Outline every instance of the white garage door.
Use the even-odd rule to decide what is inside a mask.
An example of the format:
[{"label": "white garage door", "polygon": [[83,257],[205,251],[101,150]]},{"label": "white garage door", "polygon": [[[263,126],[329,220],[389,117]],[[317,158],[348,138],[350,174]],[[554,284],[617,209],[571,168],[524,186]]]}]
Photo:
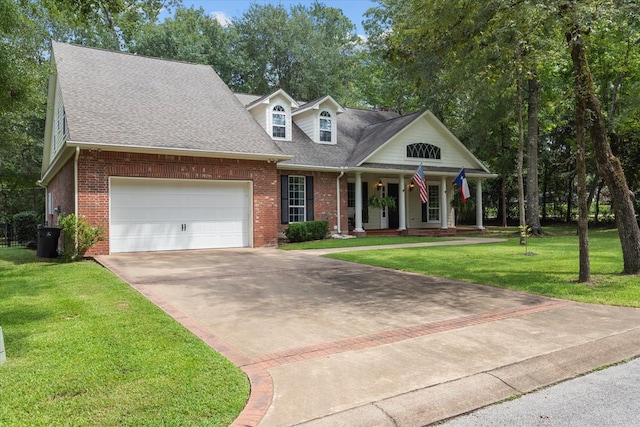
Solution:
[{"label": "white garage door", "polygon": [[110,185],[110,253],[127,252],[217,248],[246,247],[250,245],[251,204],[250,183],[238,181],[211,181],[120,178],[111,177]]}]

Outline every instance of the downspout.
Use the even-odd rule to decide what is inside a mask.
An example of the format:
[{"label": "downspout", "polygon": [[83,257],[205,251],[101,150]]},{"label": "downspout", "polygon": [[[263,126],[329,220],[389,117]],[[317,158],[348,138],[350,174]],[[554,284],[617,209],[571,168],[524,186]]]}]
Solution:
[{"label": "downspout", "polygon": [[80,153],[80,147],[76,147],[74,159],[74,199],[75,203],[74,206],[75,222],[74,251],[74,260],[77,256],[78,244],[78,181],[78,161]]},{"label": "downspout", "polygon": [[337,213],[337,234],[341,234],[341,213],[340,192],[340,178],[344,175],[345,171],[341,168],[341,171],[336,181],[336,185]]}]

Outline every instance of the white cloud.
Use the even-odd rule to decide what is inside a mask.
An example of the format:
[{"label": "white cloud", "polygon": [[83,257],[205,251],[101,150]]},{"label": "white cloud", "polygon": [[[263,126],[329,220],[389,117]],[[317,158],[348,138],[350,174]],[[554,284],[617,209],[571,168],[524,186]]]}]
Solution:
[{"label": "white cloud", "polygon": [[210,13],[211,17],[216,20],[224,27],[227,27],[232,24],[231,18],[228,17],[224,12],[220,11],[214,11]]}]

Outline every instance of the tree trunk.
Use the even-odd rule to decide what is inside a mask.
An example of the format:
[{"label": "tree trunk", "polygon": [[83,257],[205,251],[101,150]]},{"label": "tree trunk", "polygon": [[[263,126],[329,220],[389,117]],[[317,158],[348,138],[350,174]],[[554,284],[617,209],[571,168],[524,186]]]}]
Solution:
[{"label": "tree trunk", "polygon": [[527,179],[526,198],[527,202],[526,217],[526,222],[531,228],[531,234],[535,236],[543,234],[540,222],[539,209],[538,163],[538,93],[539,87],[535,69],[528,80],[528,113],[527,146]]},{"label": "tree trunk", "polygon": [[569,28],[566,35],[571,54],[576,82],[576,95],[581,98],[584,105],[590,116],[587,121],[596,156],[598,170],[610,191],[612,206],[615,212],[615,219],[622,248],[624,268],[622,273],[629,274],[636,274],[640,272],[640,228],[637,222],[632,197],[619,159],[613,155],[609,142],[607,131],[601,111],[600,103],[596,93],[586,54],[586,50],[577,15],[575,0],[567,5],[570,13]]},{"label": "tree trunk", "polygon": [[599,219],[599,206],[600,196],[602,188],[602,182],[600,181],[598,185],[598,186],[595,198],[594,218],[594,222],[597,226]]},{"label": "tree trunk", "polygon": [[567,208],[565,217],[565,221],[568,225],[571,221],[573,205],[572,203],[573,193],[573,184],[574,176],[570,173],[568,177],[567,195],[566,200],[566,206]]},{"label": "tree trunk", "polygon": [[500,202],[501,206],[502,226],[506,228],[508,225],[508,221],[507,198],[507,190],[506,179],[502,178],[501,181],[501,200]]},{"label": "tree trunk", "polygon": [[548,200],[547,196],[548,192],[548,163],[546,160],[543,164],[543,178],[542,201],[542,222],[546,221],[547,217],[547,206]]},{"label": "tree trunk", "polygon": [[[516,115],[518,120],[519,144],[517,162],[518,199],[519,215],[519,227],[526,227],[525,210],[525,203],[524,186],[523,169],[524,147],[524,130],[522,114],[522,107],[523,103],[522,96],[522,91],[520,79],[518,78],[516,82],[517,86],[517,102]],[[524,245],[527,243],[521,233],[520,241],[520,245]]]},{"label": "tree trunk", "polygon": [[577,150],[576,165],[578,203],[579,210],[578,217],[579,257],[579,282],[583,283],[591,281],[590,272],[589,244],[588,235],[588,214],[589,210],[587,197],[586,166],[586,151],[584,119],[585,111],[585,105],[584,100],[580,95],[581,89],[577,77],[575,81],[576,101],[575,114],[576,136]]}]

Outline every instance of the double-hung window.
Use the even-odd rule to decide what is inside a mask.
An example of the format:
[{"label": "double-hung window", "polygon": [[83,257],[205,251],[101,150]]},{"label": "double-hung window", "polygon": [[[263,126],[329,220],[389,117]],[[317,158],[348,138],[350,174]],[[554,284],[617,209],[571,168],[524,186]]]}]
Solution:
[{"label": "double-hung window", "polygon": [[289,176],[288,192],[289,208],[289,223],[304,222],[306,218],[305,189],[305,184],[306,178],[303,176]]},{"label": "double-hung window", "polygon": [[272,137],[277,138],[286,138],[286,112],[284,108],[280,105],[276,105],[272,111]]},{"label": "double-hung window", "polygon": [[281,223],[284,224],[309,221],[314,221],[314,199],[313,195],[314,191],[313,180],[313,176],[281,175]]},{"label": "double-hung window", "polygon": [[322,111],[320,114],[320,142],[332,142],[332,121],[331,114],[327,111]]}]

